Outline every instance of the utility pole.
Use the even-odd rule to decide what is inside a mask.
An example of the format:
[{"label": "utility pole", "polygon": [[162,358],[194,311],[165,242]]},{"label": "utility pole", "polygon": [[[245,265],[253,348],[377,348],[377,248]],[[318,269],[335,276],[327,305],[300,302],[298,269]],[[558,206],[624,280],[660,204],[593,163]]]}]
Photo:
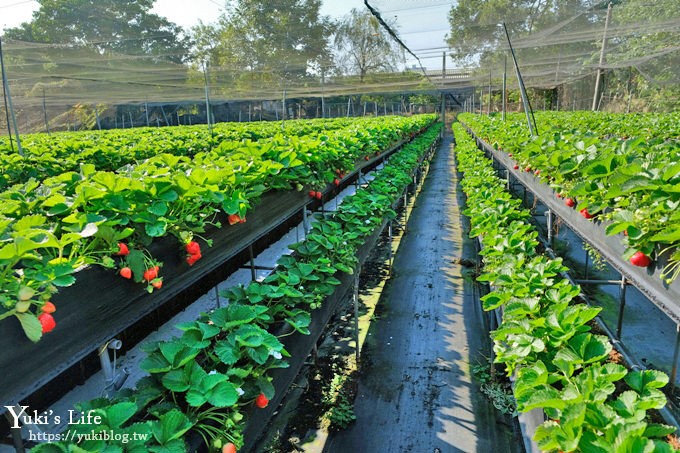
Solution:
[{"label": "utility pole", "polygon": [[604,31],[600,55],[598,68],[597,69],[594,93],[592,107],[592,111],[598,110],[598,98],[603,69],[602,67],[604,63],[607,36],[608,26],[610,21],[612,10],[612,4],[611,1],[608,5],[606,17],[605,22]]}]

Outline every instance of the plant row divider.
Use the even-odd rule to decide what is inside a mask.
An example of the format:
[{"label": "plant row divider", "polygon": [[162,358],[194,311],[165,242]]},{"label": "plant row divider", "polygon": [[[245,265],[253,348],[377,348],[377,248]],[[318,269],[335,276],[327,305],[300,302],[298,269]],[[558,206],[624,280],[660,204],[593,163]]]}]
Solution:
[{"label": "plant row divider", "polygon": [[[149,248],[152,254],[164,262],[162,273],[164,284],[162,289],[151,294],[144,292],[142,286],[117,277],[112,271],[96,266],[88,267],[75,275],[80,281],[70,287],[62,288],[52,299],[59,310],[56,315],[57,328],[38,343],[32,343],[26,338],[18,322],[0,322],[0,347],[4,351],[0,358],[0,367],[3,371],[0,381],[0,414],[6,412],[5,406],[18,404],[30,397],[42,401],[58,398],[44,396],[44,387],[57,377],[94,353],[101,344],[122,333],[144,317],[170,303],[179,301],[188,306],[193,300],[186,300],[188,296],[198,297],[223,280],[242,264],[248,262],[247,249],[254,244],[266,241],[257,248],[263,250],[286,233],[273,234],[281,226],[303,217],[307,208],[318,209],[330,194],[336,194],[352,183],[362,174],[375,168],[405,145],[428,129],[428,125],[409,138],[400,140],[376,157],[359,161],[353,171],[345,176],[337,187],[329,183],[323,190],[323,200],[310,200],[305,190],[271,191],[263,194],[262,199],[249,214],[247,223],[233,227],[227,225],[226,216],[222,219],[223,227],[203,234],[215,241],[212,247],[204,249],[203,258],[190,269],[186,268],[176,239],[166,236],[153,243]],[[205,286],[206,282],[212,284],[199,294],[192,287]],[[50,394],[59,392],[58,385],[48,389]],[[226,274],[222,271],[228,267],[232,271]],[[124,343],[125,350],[133,345]]]}]

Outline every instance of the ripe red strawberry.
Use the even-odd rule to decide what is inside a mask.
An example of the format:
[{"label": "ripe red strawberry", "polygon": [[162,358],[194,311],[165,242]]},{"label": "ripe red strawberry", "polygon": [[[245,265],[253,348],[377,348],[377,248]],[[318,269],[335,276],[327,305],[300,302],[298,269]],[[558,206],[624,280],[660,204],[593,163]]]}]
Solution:
[{"label": "ripe red strawberry", "polygon": [[513,167],[513,169],[517,170],[519,169],[519,165],[515,164]]},{"label": "ripe red strawberry", "polygon": [[121,277],[128,279],[129,279],[132,277],[132,273],[131,268],[127,267],[122,267],[119,273]]},{"label": "ripe red strawberry", "polygon": [[312,190],[310,192],[309,190],[309,195],[312,199],[313,197],[314,199],[316,192]]},{"label": "ripe red strawberry", "polygon": [[593,218],[593,215],[588,212],[587,208],[583,208],[585,209],[580,210],[580,213],[584,218],[589,219]]},{"label": "ripe red strawberry", "polygon": [[150,281],[152,280],[158,276],[158,266],[156,266],[146,270],[143,275],[143,277],[146,281]]},{"label": "ripe red strawberry", "polygon": [[41,307],[41,311],[44,313],[46,313],[50,314],[55,312],[56,311],[56,307],[55,306],[52,302],[48,301],[44,303],[45,304]]},{"label": "ripe red strawberry", "polygon": [[321,200],[323,195],[321,192],[317,191],[315,194],[315,198],[318,200]]},{"label": "ripe red strawberry", "polygon": [[242,223],[241,220],[240,216],[237,214],[232,214],[228,216],[228,221],[230,225],[233,225],[238,223]]},{"label": "ripe red strawberry", "polygon": [[196,262],[202,258],[202,256],[199,252],[198,254],[191,255],[186,258],[186,262],[190,265],[188,266],[193,266]]},{"label": "ripe red strawberry", "polygon": [[526,172],[530,172],[531,171],[531,167],[530,166],[526,166],[525,169]]},{"label": "ripe red strawberry", "polygon": [[561,198],[564,196],[560,193],[557,193],[556,196],[559,200]]},{"label": "ripe red strawberry", "polygon": [[263,393],[260,393],[255,400],[255,402],[256,406],[260,408],[264,408],[268,405],[269,401]]},{"label": "ripe red strawberry", "polygon": [[369,156],[365,156],[365,161],[368,161],[369,160]]},{"label": "ripe red strawberry", "polygon": [[576,205],[575,201],[571,198],[566,198],[565,201],[565,205],[571,208],[572,208]]},{"label": "ripe red strawberry", "polygon": [[335,186],[339,186],[340,182],[340,180],[336,178],[336,179],[333,180],[333,183]]},{"label": "ripe red strawberry", "polygon": [[56,323],[52,315],[48,313],[43,313],[37,317],[42,327],[42,333],[45,334],[50,332],[56,327]]},{"label": "ripe red strawberry", "polygon": [[187,243],[185,247],[186,252],[190,254],[190,255],[199,254],[201,253],[200,244],[199,245],[196,241],[192,241],[188,243]]},{"label": "ripe red strawberry", "polygon": [[160,279],[154,279],[151,283],[151,284],[155,289],[159,289],[162,287],[163,281]]},{"label": "ripe red strawberry", "polygon": [[[513,154],[512,153],[508,153],[508,157],[513,157]],[[499,149],[500,151],[500,148]]]},{"label": "ripe red strawberry", "polygon": [[534,174],[538,176],[541,172],[539,171],[541,170],[537,169],[534,171]]},{"label": "ripe red strawberry", "polygon": [[125,243],[119,242],[118,245],[119,250],[114,254],[117,256],[125,256],[130,254],[129,249],[127,245]]},{"label": "ripe red strawberry", "polygon": [[246,217],[245,216],[243,217],[239,220],[239,223],[246,223]]},{"label": "ripe red strawberry", "polygon": [[222,447],[222,453],[237,453],[237,450],[235,445],[231,442],[226,444]]},{"label": "ripe red strawberry", "polygon": [[641,267],[646,267],[650,265],[651,263],[651,259],[641,251],[637,251],[630,259],[630,261],[633,265]]}]

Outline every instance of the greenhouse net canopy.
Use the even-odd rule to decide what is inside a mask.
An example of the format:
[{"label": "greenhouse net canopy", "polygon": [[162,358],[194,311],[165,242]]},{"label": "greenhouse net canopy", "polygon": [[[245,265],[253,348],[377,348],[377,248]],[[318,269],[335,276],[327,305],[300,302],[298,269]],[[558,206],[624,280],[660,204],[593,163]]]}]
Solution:
[{"label": "greenhouse net canopy", "polygon": [[320,15],[318,0],[228,1],[219,20],[186,30],[148,11],[154,1],[62,0],[41,3],[31,21],[3,32],[2,45],[7,85],[17,114],[52,108],[66,109],[94,105],[199,102],[208,98],[213,102],[247,100],[280,100],[284,98],[311,98],[449,90],[473,87],[499,91],[505,72],[509,88],[517,87],[505,25],[527,88],[563,91],[575,107],[589,108],[597,73],[604,76],[603,100],[609,102],[634,97],[643,109],[655,104],[673,110],[680,91],[680,2],[676,0],[495,0],[377,0],[367,1],[344,16],[334,17]]}]

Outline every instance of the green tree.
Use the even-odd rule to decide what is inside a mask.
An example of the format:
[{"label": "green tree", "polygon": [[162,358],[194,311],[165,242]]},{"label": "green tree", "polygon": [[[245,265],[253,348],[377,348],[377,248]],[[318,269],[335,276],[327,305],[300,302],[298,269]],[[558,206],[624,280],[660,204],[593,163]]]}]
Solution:
[{"label": "green tree", "polygon": [[155,0],[38,0],[40,7],[33,14],[32,21],[23,23],[18,27],[5,30],[5,38],[23,41],[56,44],[72,44],[96,50],[100,54],[115,52],[130,55],[142,55],[151,56],[160,61],[183,62],[188,55],[190,43],[182,28],[162,17],[150,12]]},{"label": "green tree", "polygon": [[680,19],[680,2],[673,0],[659,0],[652,2],[641,0],[626,0],[614,5],[612,12],[612,25],[622,31],[610,41],[606,64],[612,69],[605,76],[609,98],[609,109],[620,110],[675,110],[680,102],[680,55],[677,44],[680,39],[680,33],[675,25]]},{"label": "green tree", "polygon": [[303,80],[319,67],[322,61],[328,59],[330,54],[328,40],[333,31],[333,24],[329,17],[319,15],[321,0],[279,0],[275,2],[265,2],[258,0],[230,0],[227,5],[227,10],[216,25],[201,25],[193,29],[195,40],[198,44],[195,56],[197,61],[209,59],[212,77],[219,77],[218,82],[226,83],[233,82],[239,90],[248,90],[269,87],[275,82],[279,90],[284,90],[290,85]]},{"label": "green tree", "polygon": [[401,56],[400,49],[391,37],[384,31],[376,18],[369,11],[361,12],[356,9],[352,9],[339,25],[335,38],[335,45],[339,58],[340,67],[347,73],[358,75],[362,84],[365,80],[368,73],[395,71]]}]

